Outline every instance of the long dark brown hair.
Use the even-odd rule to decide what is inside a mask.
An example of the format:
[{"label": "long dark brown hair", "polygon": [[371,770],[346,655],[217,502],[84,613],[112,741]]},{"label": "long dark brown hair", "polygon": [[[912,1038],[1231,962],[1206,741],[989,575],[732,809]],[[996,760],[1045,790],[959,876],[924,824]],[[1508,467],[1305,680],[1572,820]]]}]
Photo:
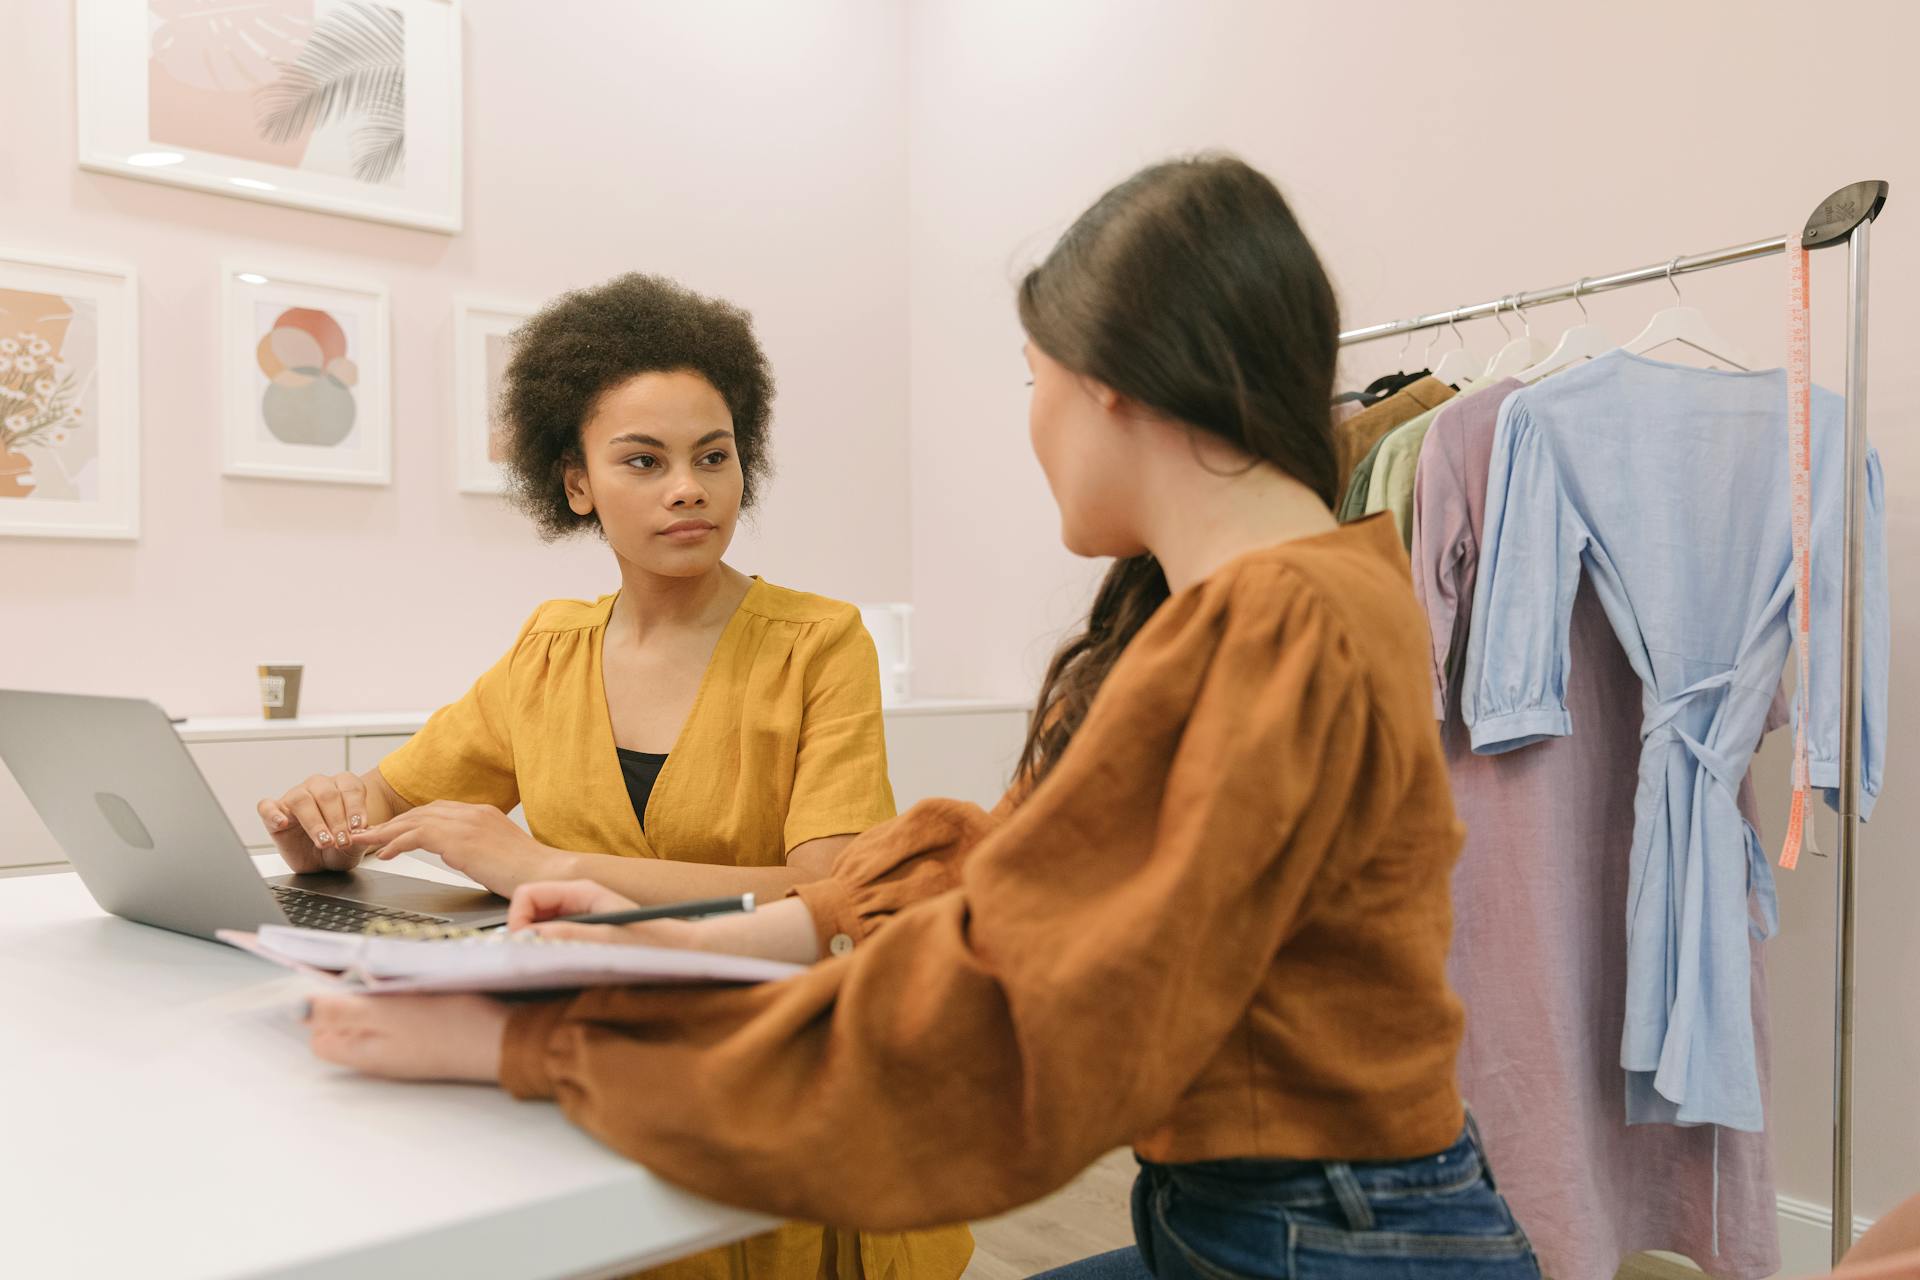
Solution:
[{"label": "long dark brown hair", "polygon": [[[1228,441],[1254,459],[1280,468],[1334,506],[1338,470],[1329,419],[1339,332],[1337,304],[1322,265],[1278,190],[1265,176],[1235,157],[1215,154],[1150,165],[1110,190],[1080,216],[1018,288],[1018,312],[1029,340],[1062,366],[1100,382],[1151,411]],[[1049,663],[1015,779],[1036,784],[1059,759],[1119,655],[1170,593],[1159,562],[1144,555],[1115,561],[1096,594],[1085,629],[1062,645]]]}]

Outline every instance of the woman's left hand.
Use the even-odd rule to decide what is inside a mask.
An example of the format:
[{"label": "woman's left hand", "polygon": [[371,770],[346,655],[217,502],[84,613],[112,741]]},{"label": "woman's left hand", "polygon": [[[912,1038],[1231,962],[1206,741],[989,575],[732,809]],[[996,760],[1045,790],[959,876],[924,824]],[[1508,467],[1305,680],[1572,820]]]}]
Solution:
[{"label": "woman's left hand", "polygon": [[568,878],[567,854],[538,842],[500,810],[491,805],[442,800],[413,808],[389,821],[350,835],[354,845],[364,848],[374,846],[374,856],[385,861],[415,849],[437,854],[448,866],[477,881],[496,894],[509,898],[520,885],[535,881]]},{"label": "woman's left hand", "polygon": [[508,1008],[498,1001],[477,995],[318,996],[312,1000],[306,1019],[313,1054],[325,1060],[371,1075],[393,1079],[423,1081],[498,1082]]}]

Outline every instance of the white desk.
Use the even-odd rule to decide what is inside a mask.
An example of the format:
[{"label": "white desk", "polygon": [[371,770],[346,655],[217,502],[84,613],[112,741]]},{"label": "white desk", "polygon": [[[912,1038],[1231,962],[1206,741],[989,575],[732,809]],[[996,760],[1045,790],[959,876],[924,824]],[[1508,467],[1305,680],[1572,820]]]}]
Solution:
[{"label": "white desk", "polygon": [[[71,873],[0,879],[0,1276],[216,1279],[266,1275],[369,1280],[457,1275],[479,1279],[618,1275],[760,1232],[773,1220],[716,1205],[673,1188],[574,1129],[551,1103],[517,1103],[495,1088],[374,1082],[325,1065],[308,1054],[293,1012],[303,981],[241,952],[104,915]],[[263,875],[285,870],[276,857],[262,856]],[[432,876],[429,867],[393,867]]]}]

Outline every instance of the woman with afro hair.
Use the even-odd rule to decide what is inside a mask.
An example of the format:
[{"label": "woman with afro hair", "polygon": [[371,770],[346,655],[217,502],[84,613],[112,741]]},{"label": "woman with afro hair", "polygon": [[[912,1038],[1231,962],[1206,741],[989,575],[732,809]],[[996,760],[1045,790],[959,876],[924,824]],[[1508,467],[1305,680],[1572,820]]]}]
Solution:
[{"label": "woman with afro hair", "polygon": [[[368,773],[312,777],[258,809],[280,852],[295,871],[351,868],[370,850],[382,859],[425,848],[502,896],[531,881],[590,879],[639,903],[660,903],[751,891],[767,900],[827,874],[840,847],[895,812],[886,767],[876,652],[854,606],[749,578],[723,561],[738,520],[766,486],[773,378],[745,311],[657,276],[631,274],[557,298],[517,331],[501,397],[513,497],[548,540],[594,529],[613,552],[620,589],[594,601],[552,600],[536,608],[498,663]],[[772,1233],[660,1268],[672,1280],[954,1279],[973,1248],[965,1227],[884,1236],[788,1223]],[[527,831],[506,816],[520,804]]]}]

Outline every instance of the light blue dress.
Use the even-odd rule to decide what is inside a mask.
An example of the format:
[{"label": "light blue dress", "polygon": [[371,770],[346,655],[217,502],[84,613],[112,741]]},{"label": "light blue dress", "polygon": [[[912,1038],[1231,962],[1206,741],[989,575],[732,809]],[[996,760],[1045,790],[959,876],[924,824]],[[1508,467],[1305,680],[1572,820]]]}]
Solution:
[{"label": "light blue dress", "polygon": [[[1615,351],[1513,394],[1503,403],[1495,434],[1462,700],[1475,752],[1490,755],[1577,730],[1565,708],[1569,615],[1584,570],[1642,684],[1642,726],[1628,897],[1628,983],[1621,1052],[1629,1122],[1711,1123],[1754,1132],[1764,1125],[1753,1038],[1747,932],[1770,937],[1778,923],[1769,854],[1737,809],[1736,793],[1755,750],[1790,651],[1791,526],[1784,370],[1728,373],[1675,365]],[[1844,438],[1842,398],[1816,388],[1813,398],[1812,643],[1811,778],[1837,803],[1843,531]],[[1885,749],[1889,627],[1881,469],[1870,452],[1867,483],[1863,685],[1862,815],[1880,791]]]}]

